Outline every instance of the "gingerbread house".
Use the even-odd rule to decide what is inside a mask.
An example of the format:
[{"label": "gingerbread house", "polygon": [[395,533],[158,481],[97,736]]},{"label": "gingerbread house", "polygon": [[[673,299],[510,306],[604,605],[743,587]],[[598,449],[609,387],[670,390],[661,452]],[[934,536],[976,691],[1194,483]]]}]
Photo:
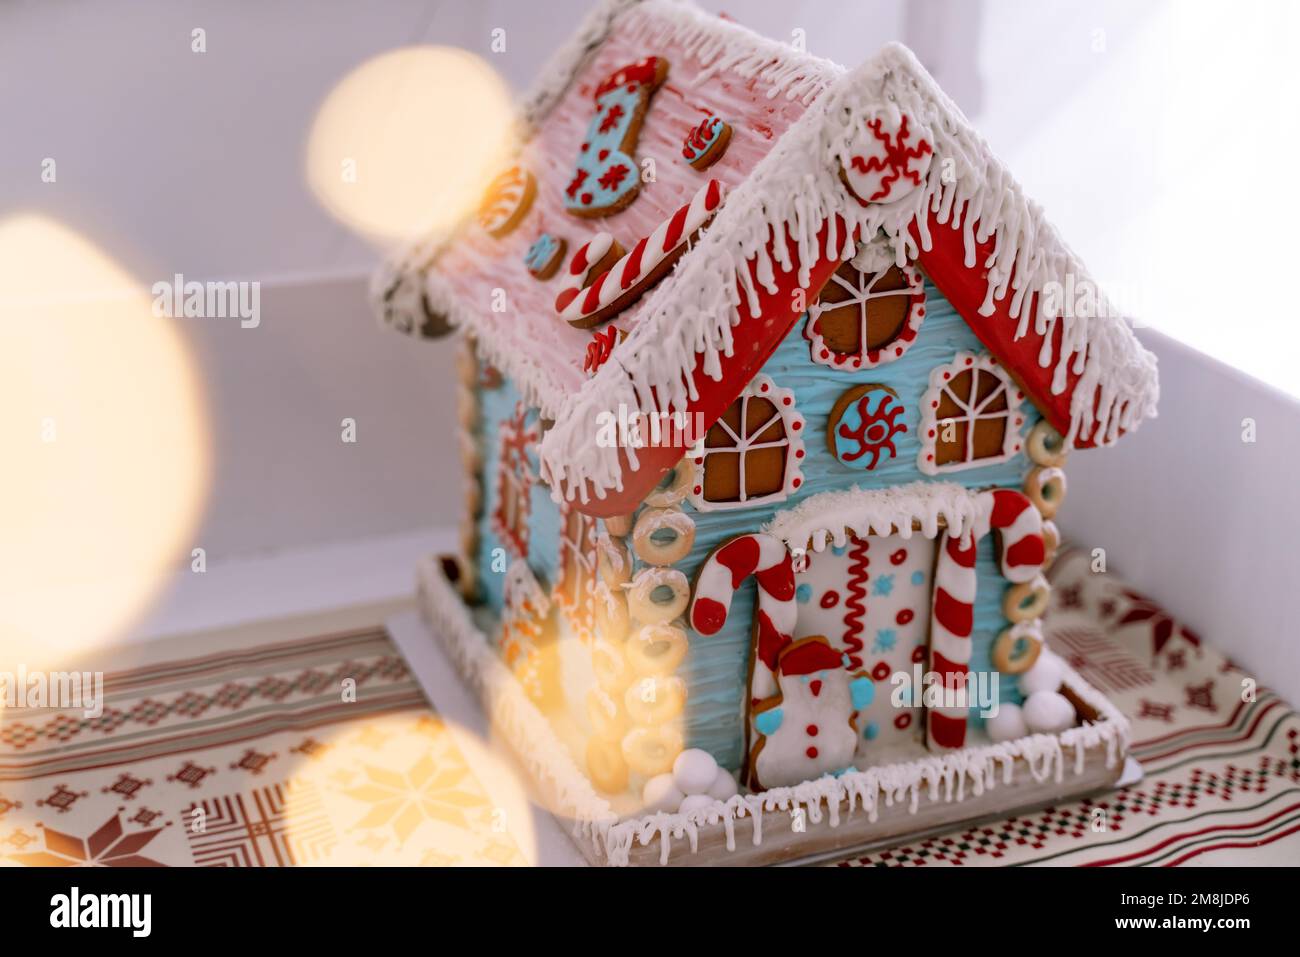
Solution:
[{"label": "gingerbread house", "polygon": [[461,336],[460,422],[468,492],[460,554],[421,567],[425,616],[559,811],[571,818],[592,858],[609,861],[730,859],[787,860],[1114,783],[1126,752],[1127,726],[1119,714],[1043,646],[1040,629],[1070,450],[1112,443],[1156,410],[1156,365],[1044,216],[907,49],[893,44],[851,71],[672,0],[606,0],[589,17],[522,106],[516,158],[460,230],[415,246],[376,277],[376,305],[385,323],[416,337]]}]

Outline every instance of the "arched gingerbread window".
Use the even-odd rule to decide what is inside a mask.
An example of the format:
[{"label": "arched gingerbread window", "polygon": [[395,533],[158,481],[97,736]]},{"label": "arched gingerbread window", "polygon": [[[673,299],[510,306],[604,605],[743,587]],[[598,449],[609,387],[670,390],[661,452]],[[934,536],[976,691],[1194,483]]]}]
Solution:
[{"label": "arched gingerbread window", "polygon": [[518,403],[513,417],[499,424],[499,437],[496,490],[496,503],[491,516],[491,528],[510,554],[517,558],[527,558],[528,552],[530,501],[531,487],[535,479],[528,451],[538,438],[536,421],[529,422],[529,413],[523,403]]},{"label": "arched gingerbread window", "polygon": [[594,632],[595,595],[593,590],[596,570],[595,520],[567,504],[561,506],[561,528],[555,597],[559,606],[575,633],[583,640],[590,640]]},{"label": "arched gingerbread window", "polygon": [[1003,461],[1020,451],[1022,444],[1020,432],[1026,418],[1019,410],[1024,394],[993,357],[962,352],[955,355],[953,362],[932,369],[929,388],[923,398],[919,469],[929,474],[980,466]]},{"label": "arched gingerbread window", "polygon": [[902,268],[892,265],[880,270],[870,271],[859,268],[861,256],[842,263],[822,290],[816,303],[810,308],[804,334],[810,343],[810,357],[817,363],[847,370],[869,369],[901,357],[915,340],[925,314],[925,295],[923,281],[918,271],[910,265]]},{"label": "arched gingerbread window", "polygon": [[690,499],[697,509],[708,510],[742,507],[782,500],[802,484],[801,463],[805,453],[802,435],[804,420],[795,408],[793,391],[778,387],[768,376],[760,375],[754,378],[739,397],[711,427],[692,453],[696,467],[696,482]]}]

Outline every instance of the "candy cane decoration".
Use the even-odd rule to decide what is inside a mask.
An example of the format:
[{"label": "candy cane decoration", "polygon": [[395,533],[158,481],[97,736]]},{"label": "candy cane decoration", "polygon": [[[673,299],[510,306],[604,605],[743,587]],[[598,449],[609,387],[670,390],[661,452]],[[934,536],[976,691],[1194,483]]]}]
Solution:
[{"label": "candy cane decoration", "polygon": [[712,218],[722,201],[722,185],[716,180],[711,180],[698,190],[691,202],[684,205],[610,268],[597,276],[590,286],[586,285],[594,268],[607,258],[615,243],[610,233],[599,233],[576,251],[565,273],[565,286],[557,296],[555,306],[557,312],[572,325],[579,328],[589,328],[612,317],[633,303],[667,272],[667,268],[699,231]]},{"label": "candy cane decoration", "polygon": [[1029,582],[1040,574],[1046,552],[1042,526],[1042,516],[1027,496],[1016,490],[1001,489],[985,493],[992,501],[989,523],[991,528],[1001,533],[1001,567],[1004,578],[1015,583]]},{"label": "candy cane decoration", "polygon": [[[1045,555],[1041,516],[1026,496],[1015,490],[998,489],[979,495],[979,518],[964,538],[943,537],[935,572],[930,640],[931,668],[948,690],[967,687],[976,585],[975,562],[979,540],[992,529],[1001,534],[1000,566],[1004,578],[1015,583],[1031,581],[1040,574]],[[969,707],[934,707],[927,712],[927,743],[934,749],[960,748],[964,745]]]},{"label": "candy cane decoration", "polygon": [[720,631],[726,621],[734,593],[749,576],[754,576],[758,590],[755,646],[752,650],[755,661],[751,683],[751,698],[769,698],[776,690],[775,672],[780,651],[791,642],[797,616],[792,558],[783,542],[768,534],[754,533],[733,538],[710,555],[699,573],[690,612],[690,624],[700,635],[711,636]]},{"label": "candy cane decoration", "polygon": [[[930,670],[938,675],[946,692],[964,689],[968,678],[976,581],[975,565],[978,539],[973,530],[959,539],[945,534],[940,544],[934,582],[930,642]],[[927,710],[927,742],[932,749],[960,748],[964,745],[969,702],[959,706],[931,708]]]}]

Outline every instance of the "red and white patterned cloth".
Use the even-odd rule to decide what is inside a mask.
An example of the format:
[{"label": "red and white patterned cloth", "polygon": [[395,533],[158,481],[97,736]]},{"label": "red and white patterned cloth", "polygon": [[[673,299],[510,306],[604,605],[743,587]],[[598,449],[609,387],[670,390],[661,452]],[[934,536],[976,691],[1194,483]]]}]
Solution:
[{"label": "red and white patterned cloth", "polygon": [[80,711],[12,710],[0,716],[0,866],[225,866],[483,864],[523,864],[532,854],[526,810],[511,816],[490,760],[433,712],[382,627],[372,627],[242,648],[204,642],[208,652],[105,675],[105,709],[98,718],[85,718]]},{"label": "red and white patterned cloth", "polygon": [[[64,711],[11,711],[0,716],[0,866],[52,866],[374,864],[524,864],[536,857],[521,788],[481,745],[433,713],[383,629],[372,627],[231,649],[214,645],[106,676],[104,713],[94,720]],[[1133,753],[1147,771],[1144,781],[1119,791],[839,862],[842,866],[1231,864],[1300,863],[1300,718],[1270,690],[1252,688],[1251,679],[1159,607],[1108,574],[1091,574],[1086,554],[1069,553],[1057,560],[1047,638],[1051,646],[1131,717],[1134,727]],[[348,677],[355,681],[355,701],[345,701],[339,690]]]},{"label": "red and white patterned cloth", "polygon": [[969,828],[892,849],[837,862],[838,866],[891,866],[1052,865],[1080,866],[1300,864],[1300,718],[1287,704],[1207,644],[1156,603],[1131,590],[1112,574],[1091,572],[1089,554],[1074,551],[1060,556],[1050,574],[1054,586],[1045,634],[1049,644],[1133,721],[1132,755],[1144,766],[1145,778],[1137,784],[1109,794]]}]

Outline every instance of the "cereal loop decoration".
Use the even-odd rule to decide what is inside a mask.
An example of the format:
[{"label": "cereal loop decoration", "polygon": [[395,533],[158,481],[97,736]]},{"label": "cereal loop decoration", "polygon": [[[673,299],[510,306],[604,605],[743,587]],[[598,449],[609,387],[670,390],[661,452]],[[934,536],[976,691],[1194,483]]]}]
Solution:
[{"label": "cereal loop decoration", "polygon": [[1045,420],[1039,420],[1030,431],[1026,444],[1026,451],[1031,460],[1037,465],[1056,467],[1063,465],[1067,457],[1067,452],[1064,440],[1058,431]]},{"label": "cereal loop decoration", "polygon": [[1042,567],[1045,571],[1054,561],[1060,546],[1060,532],[1055,523],[1049,520],[1044,520],[1041,528],[1044,545],[1044,555]]},{"label": "cereal loop decoration", "polygon": [[894,390],[882,385],[867,383],[848,390],[841,395],[832,408],[828,421],[827,438],[829,449],[839,462],[849,467],[873,470],[883,459],[894,458],[898,454],[895,442],[898,436],[908,431],[908,427],[899,420],[905,409]]},{"label": "cereal loop decoration", "polygon": [[629,627],[629,614],[627,600],[621,587],[616,590],[612,589],[602,580],[594,585],[593,599],[594,623],[598,635],[609,641],[620,643],[626,639]]},{"label": "cereal loop decoration", "polygon": [[625,709],[633,724],[651,726],[664,724],[680,715],[685,706],[686,696],[685,681],[675,676],[649,675],[636,679],[629,687],[624,696]]},{"label": "cereal loop decoration", "polygon": [[625,648],[627,662],[634,673],[640,676],[649,675],[664,675],[672,673],[685,658],[689,645],[686,633],[675,625],[661,624],[644,627],[631,636]]},{"label": "cereal loop decoration", "polygon": [[640,186],[640,169],[632,153],[637,143],[650,99],[667,77],[669,63],[660,57],[651,57],[619,69],[597,86],[594,96],[596,111],[590,122],[576,158],[574,174],[564,193],[564,207],[575,216],[596,218],[611,215],[628,206],[637,196]]},{"label": "cereal loop decoration", "polygon": [[518,164],[502,172],[492,181],[478,210],[477,217],[480,226],[493,237],[501,238],[513,231],[528,213],[536,192],[536,182],[531,172]]},{"label": "cereal loop decoration", "polygon": [[674,508],[653,508],[644,510],[637,520],[632,536],[633,548],[637,556],[648,564],[659,566],[671,565],[682,560],[689,554],[695,539],[695,523],[687,514]]},{"label": "cereal loop decoration", "polygon": [[1065,472],[1058,467],[1045,467],[1041,466],[1032,470],[1025,479],[1024,490],[1026,495],[1045,519],[1052,519],[1065,499],[1067,489]]},{"label": "cereal loop decoration", "polygon": [[684,746],[683,737],[680,731],[672,725],[661,725],[654,727],[637,727],[624,736],[622,743],[622,754],[628,766],[637,773],[647,777],[669,772]]},{"label": "cereal loop decoration", "polygon": [[628,592],[628,602],[630,615],[642,624],[659,624],[669,622],[685,613],[690,597],[690,587],[686,576],[678,570],[663,568],[647,568],[637,574]]},{"label": "cereal loop decoration", "polygon": [[992,662],[996,670],[1004,674],[1021,674],[1029,670],[1037,661],[1042,650],[1042,639],[1036,628],[1025,622],[1002,631],[995,641],[992,651]]},{"label": "cereal loop decoration", "polygon": [[661,508],[678,505],[691,494],[695,476],[694,464],[689,457],[683,457],[672,470],[665,474],[659,485],[645,497],[645,504],[652,507]]},{"label": "cereal loop decoration", "polygon": [[629,550],[624,542],[605,535],[597,541],[597,569],[600,579],[609,589],[620,591],[631,579],[632,564]]},{"label": "cereal loop decoration", "polygon": [[1028,622],[1040,618],[1047,609],[1050,593],[1050,587],[1045,579],[1040,576],[1031,581],[1013,585],[1006,591],[1003,601],[1003,612],[1008,621],[1015,623]]}]

